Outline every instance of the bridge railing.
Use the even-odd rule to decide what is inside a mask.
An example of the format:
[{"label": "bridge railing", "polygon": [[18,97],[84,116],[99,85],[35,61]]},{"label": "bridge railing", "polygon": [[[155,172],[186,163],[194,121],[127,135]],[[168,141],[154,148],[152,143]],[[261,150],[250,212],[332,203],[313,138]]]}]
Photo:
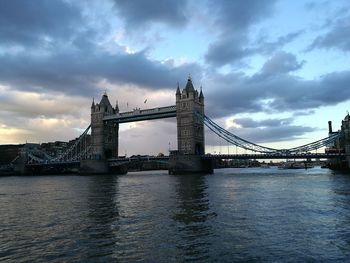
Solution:
[{"label": "bridge railing", "polygon": [[165,114],[166,115],[168,115],[164,117],[172,117],[176,116],[176,106],[167,106],[165,107],[161,107],[149,109],[134,109],[136,110],[120,113],[118,113],[104,117],[105,122],[106,121],[113,121],[111,120],[117,121],[121,121],[125,119],[130,119],[131,122],[135,117],[135,120],[147,120],[147,118],[152,119],[156,118],[154,116]]}]

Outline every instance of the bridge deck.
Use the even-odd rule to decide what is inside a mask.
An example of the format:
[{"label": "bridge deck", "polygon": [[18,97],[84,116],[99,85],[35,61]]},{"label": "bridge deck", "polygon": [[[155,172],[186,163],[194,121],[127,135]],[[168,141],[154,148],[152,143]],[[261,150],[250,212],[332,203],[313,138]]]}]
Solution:
[{"label": "bridge deck", "polygon": [[[202,159],[209,160],[234,159],[295,159],[322,159],[343,158],[348,156],[342,153],[331,154],[321,153],[308,153],[304,154],[299,154],[213,154],[215,155],[207,154],[202,156]],[[110,166],[113,166],[119,163],[131,162],[136,161],[148,161],[169,162],[169,156],[158,157],[156,156],[134,156],[136,157],[108,159],[108,161]],[[48,161],[36,163],[28,164],[25,166],[34,167],[45,167],[74,166],[79,165],[80,161],[79,160],[75,161],[71,161],[53,162]]]},{"label": "bridge deck", "polygon": [[344,154],[340,154],[312,153],[302,153],[300,154],[219,154],[211,155],[209,154],[202,156],[202,159],[210,159],[214,160],[225,159],[314,159],[319,158],[317,159],[322,159],[341,158],[346,156]]},{"label": "bridge deck", "polygon": [[173,106],[162,107],[140,110],[142,109],[135,109],[132,111],[120,113],[115,114],[104,117],[103,121],[114,121],[118,123],[122,123],[140,121],[148,120],[165,118],[176,117],[176,107],[175,105]]}]

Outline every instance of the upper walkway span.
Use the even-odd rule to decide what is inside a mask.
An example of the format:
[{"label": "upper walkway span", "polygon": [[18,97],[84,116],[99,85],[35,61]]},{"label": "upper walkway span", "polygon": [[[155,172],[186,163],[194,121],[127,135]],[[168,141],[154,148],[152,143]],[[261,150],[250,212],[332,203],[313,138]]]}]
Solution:
[{"label": "upper walkway span", "polygon": [[173,106],[159,107],[150,109],[146,109],[142,110],[137,108],[132,111],[124,112],[106,116],[103,119],[103,121],[113,121],[119,123],[123,123],[141,121],[157,119],[165,118],[176,117],[176,107],[175,105]]}]

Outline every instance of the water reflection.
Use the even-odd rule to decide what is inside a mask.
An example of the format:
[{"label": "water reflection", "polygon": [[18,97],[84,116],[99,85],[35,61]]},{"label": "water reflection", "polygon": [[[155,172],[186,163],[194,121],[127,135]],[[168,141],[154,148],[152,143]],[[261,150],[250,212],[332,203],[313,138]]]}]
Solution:
[{"label": "water reflection", "polygon": [[350,227],[347,227],[348,231],[344,231],[344,226],[350,226],[350,176],[335,172],[330,175],[331,181],[331,186],[333,194],[332,196],[331,203],[333,211],[333,214],[337,215],[336,220],[334,220],[333,225],[334,228],[332,233],[334,236],[333,240],[330,241],[331,245],[335,246],[338,249],[345,255],[350,258]]},{"label": "water reflection", "polygon": [[177,246],[177,248],[181,250],[184,257],[183,261],[208,260],[210,257],[211,238],[213,235],[213,230],[210,221],[216,214],[210,211],[209,199],[208,197],[206,176],[200,175],[188,175],[184,176],[176,176],[176,186],[175,190],[176,194],[176,208],[172,219],[177,222],[177,229],[180,240]]},{"label": "water reflection", "polygon": [[98,258],[109,258],[115,249],[115,245],[118,234],[119,223],[118,182],[118,176],[96,176],[92,178],[88,187],[89,193],[87,203],[88,208],[87,219],[88,221],[87,226],[84,230],[86,235],[87,247],[87,256],[89,259]]}]

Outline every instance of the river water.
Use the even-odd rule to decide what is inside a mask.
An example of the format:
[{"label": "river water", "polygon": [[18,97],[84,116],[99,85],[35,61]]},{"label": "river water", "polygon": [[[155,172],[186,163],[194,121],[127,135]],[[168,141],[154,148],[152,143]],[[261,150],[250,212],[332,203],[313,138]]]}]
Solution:
[{"label": "river water", "polygon": [[315,168],[307,170],[289,170],[247,168],[243,169],[220,169],[211,175],[201,176],[197,175],[181,176],[168,175],[166,171],[139,172],[116,176],[58,176],[0,177],[0,262],[213,262],[350,262],[350,176],[325,169]]}]

